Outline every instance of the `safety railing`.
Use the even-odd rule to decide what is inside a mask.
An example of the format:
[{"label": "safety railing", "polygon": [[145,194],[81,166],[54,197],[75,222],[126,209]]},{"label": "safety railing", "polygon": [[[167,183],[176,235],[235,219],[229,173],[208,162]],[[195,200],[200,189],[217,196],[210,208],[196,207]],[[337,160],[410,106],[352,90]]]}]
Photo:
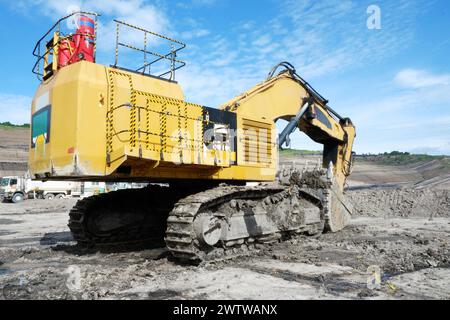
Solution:
[{"label": "safety railing", "polygon": [[[67,22],[71,19],[81,16],[89,16],[95,21],[94,26],[94,57],[95,55],[96,47],[97,21],[99,14],[91,12],[78,11],[63,17],[56,22],[37,42],[32,53],[36,57],[36,61],[32,69],[32,72],[37,75],[39,80],[46,80],[58,67],[58,63],[57,59],[58,49],[62,40],[66,39],[67,37],[77,35],[77,33],[72,34],[63,29],[69,29],[68,27],[64,28],[62,25],[63,22]],[[48,38],[50,34],[52,38]]]},{"label": "safety railing", "polygon": [[[177,53],[186,47],[186,45],[179,41],[133,25],[118,20],[114,20],[116,23],[116,35],[115,58],[114,67],[121,68],[119,61],[119,48],[121,47],[129,49],[143,54],[143,64],[133,71],[155,76],[160,77],[165,77],[169,75],[169,80],[175,80],[175,71],[185,66],[185,62],[177,59]],[[129,43],[126,43],[119,38],[124,29],[128,29],[127,31],[142,33],[143,35],[143,48]],[[170,52],[155,52],[148,49],[149,42],[155,39],[162,40],[170,45]],[[157,64],[163,62],[169,62],[170,66],[169,67],[158,72],[152,69]],[[130,68],[123,67],[122,68],[128,69]]]}]

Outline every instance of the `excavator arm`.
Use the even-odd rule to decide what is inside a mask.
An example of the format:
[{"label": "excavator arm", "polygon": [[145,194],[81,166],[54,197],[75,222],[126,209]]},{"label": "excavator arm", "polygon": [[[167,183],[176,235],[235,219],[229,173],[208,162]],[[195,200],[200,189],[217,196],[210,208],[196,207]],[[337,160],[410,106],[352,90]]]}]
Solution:
[{"label": "excavator arm", "polygon": [[[352,152],[353,142],[356,135],[355,128],[350,119],[342,117],[326,104],[329,102],[325,99],[297,74],[293,66],[287,62],[283,62],[274,67],[265,81],[222,105],[221,109],[237,113],[238,117],[250,117],[258,114],[264,121],[271,120],[275,122],[280,119],[287,120],[288,124],[278,137],[278,144],[280,149],[285,142],[289,145],[289,136],[297,127],[314,141],[323,145],[323,168],[329,168],[331,164],[333,173],[341,190],[343,190],[346,178],[351,173],[352,163]],[[278,75],[274,74],[280,66],[284,68]]]}]

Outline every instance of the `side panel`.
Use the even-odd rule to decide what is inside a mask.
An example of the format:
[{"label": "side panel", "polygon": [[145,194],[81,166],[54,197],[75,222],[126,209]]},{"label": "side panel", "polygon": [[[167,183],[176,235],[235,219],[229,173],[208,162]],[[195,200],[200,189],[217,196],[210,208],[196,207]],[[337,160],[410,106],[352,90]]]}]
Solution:
[{"label": "side panel", "polygon": [[68,68],[65,73],[51,79],[48,82],[41,84],[32,102],[31,129],[31,137],[29,157],[29,167],[32,175],[37,174],[40,178],[44,178],[53,174],[55,166],[69,172],[69,167],[73,167],[74,159],[73,154],[68,153],[70,147],[75,147],[77,138],[76,133],[78,112],[77,107],[78,101],[77,90],[78,82],[73,80],[74,76],[77,72],[76,68]]},{"label": "side panel", "polygon": [[242,121],[242,135],[239,140],[241,145],[238,162],[239,164],[253,166],[270,166],[272,162],[272,151],[273,147],[272,136],[272,126],[269,124],[244,118]]}]

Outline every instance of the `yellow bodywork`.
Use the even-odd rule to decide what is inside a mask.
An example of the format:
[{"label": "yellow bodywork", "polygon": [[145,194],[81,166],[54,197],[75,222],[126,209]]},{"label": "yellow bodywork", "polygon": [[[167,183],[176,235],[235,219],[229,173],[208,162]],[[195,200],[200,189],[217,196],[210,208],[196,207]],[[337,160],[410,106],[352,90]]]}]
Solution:
[{"label": "yellow bodywork", "polygon": [[[36,179],[111,181],[134,181],[143,180],[166,181],[176,179],[202,179],[252,181],[274,181],[277,168],[278,148],[275,121],[281,118],[288,120],[300,111],[301,101],[308,93],[286,73],[266,81],[220,107],[224,112],[219,115],[233,121],[217,122],[213,118],[214,111],[202,106],[186,102],[181,87],[175,82],[89,62],[82,61],[60,69],[50,78],[39,86],[32,103],[32,139],[29,157],[30,173]],[[300,123],[300,128],[318,142],[333,140],[338,146],[337,157],[333,159],[335,175],[343,182],[348,172],[355,127],[337,122],[321,105],[314,106],[321,109],[333,127],[328,127],[316,119]],[[212,141],[207,137],[206,127],[225,138]],[[228,126],[235,121],[235,129]],[[310,128],[314,129],[312,134],[308,133]],[[325,159],[324,167],[330,162]]]}]

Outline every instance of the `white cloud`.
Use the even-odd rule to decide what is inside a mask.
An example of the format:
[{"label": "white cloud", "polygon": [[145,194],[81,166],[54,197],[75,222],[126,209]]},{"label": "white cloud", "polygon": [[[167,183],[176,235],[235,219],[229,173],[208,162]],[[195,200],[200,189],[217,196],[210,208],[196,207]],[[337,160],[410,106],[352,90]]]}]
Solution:
[{"label": "white cloud", "polygon": [[404,87],[409,88],[421,88],[437,86],[450,86],[450,74],[438,75],[430,73],[424,70],[409,69],[405,69],[397,73],[394,80],[398,84]]},{"label": "white cloud", "polygon": [[[425,143],[423,147],[414,147],[410,149],[406,149],[408,152],[416,154],[441,155],[450,155],[450,141],[445,142],[447,141],[440,142],[432,141],[430,145],[430,141],[426,141],[426,145]],[[435,145],[437,146],[432,146]]]},{"label": "white cloud", "polygon": [[401,130],[416,129],[422,127],[432,128],[436,128],[436,126],[446,127],[450,127],[450,115],[444,116],[435,117],[428,119],[419,119],[403,121],[401,120],[394,123],[388,124],[383,127],[384,129],[391,130]]},{"label": "white cloud", "polygon": [[[406,138],[400,138],[392,137],[391,139],[387,140],[372,141],[369,148],[369,146],[356,147],[357,153],[380,153],[393,151],[397,151],[435,155],[450,155],[450,140],[442,137],[423,137],[419,138],[415,137],[410,139]],[[356,142],[359,143],[357,138]]]},{"label": "white cloud", "polygon": [[217,2],[217,0],[192,0],[192,4],[198,6],[211,6],[216,4]]},{"label": "white cloud", "polygon": [[[389,95],[380,95],[380,99],[370,99],[362,97],[357,97],[357,101],[345,102],[355,106],[350,112],[357,128],[357,137],[355,145],[357,152],[381,152],[394,150],[436,154],[450,154],[450,86],[443,81],[443,76],[437,76],[425,71],[413,72],[402,80],[402,84],[408,81],[405,85],[405,89],[399,90]],[[398,73],[394,78],[395,82],[400,83]]]},{"label": "white cloud", "polygon": [[[102,49],[102,45],[106,43],[105,49],[110,49],[111,44],[115,43],[115,23],[111,20],[115,18],[141,27],[157,33],[171,33],[169,21],[165,12],[162,8],[158,7],[143,0],[130,0],[126,1],[122,0],[95,1],[81,0],[42,0],[24,1],[22,0],[15,4],[19,8],[24,10],[35,11],[52,18],[55,21],[71,12],[72,9],[77,7],[84,11],[100,13],[103,17],[100,18],[99,27],[99,33],[98,37],[104,41],[99,41],[99,49]],[[143,35],[125,34],[124,36],[132,43],[143,43]]]},{"label": "white cloud", "polygon": [[31,101],[32,99],[28,96],[0,93],[0,122],[4,122],[8,121],[14,124],[19,124],[30,123]]},{"label": "white cloud", "polygon": [[178,2],[177,1],[176,6],[180,8],[187,9],[194,7],[210,7],[214,5],[219,1],[215,0],[183,0],[182,2]]},{"label": "white cloud", "polygon": [[[12,5],[14,5],[21,10],[39,13],[48,17],[55,21],[73,11],[72,9],[77,7],[83,11],[94,12],[101,14],[98,22],[97,45],[97,61],[108,65],[114,63],[116,38],[116,24],[113,19],[119,20],[159,34],[170,36],[175,32],[172,28],[166,13],[163,8],[144,0],[107,0],[99,1],[77,0],[42,0],[22,1]],[[124,26],[120,26],[120,42],[143,49],[144,37],[143,32]],[[142,66],[144,62],[143,55],[124,47],[120,47],[119,52],[119,65],[135,68]],[[167,47],[161,48],[165,43],[159,38],[152,36],[147,36],[147,44],[153,46],[154,51],[168,53],[169,49]],[[66,32],[72,32],[72,30],[62,30]],[[204,31],[199,31],[201,35]]]},{"label": "white cloud", "polygon": [[[204,94],[193,91],[193,83],[199,83],[203,78],[202,91],[213,92],[218,88],[214,84],[216,78],[222,87],[220,96],[225,96],[226,100],[248,88],[246,87],[236,88],[236,83],[253,85],[263,79],[272,66],[281,61],[287,60],[293,63],[302,76],[308,79],[333,74],[341,70],[357,67],[392,54],[404,46],[411,39],[413,31],[410,27],[417,9],[414,4],[401,0],[399,5],[387,3],[383,5],[383,32],[369,32],[365,26],[366,6],[356,1],[345,0],[317,1],[304,1],[286,0],[272,6],[273,19],[263,22],[245,21],[232,26],[238,30],[234,36],[225,25],[222,34],[211,36],[209,29],[202,26],[197,17],[191,19],[188,15],[177,22],[177,16],[171,22],[164,8],[141,0],[122,1],[52,0],[47,1],[37,0],[40,10],[54,17],[56,13],[64,13],[69,4],[79,4],[83,9],[99,11],[108,16],[103,21],[109,20],[113,16],[157,32],[176,36],[188,42],[188,50],[193,42],[195,51],[184,50],[179,58],[188,62],[187,71],[181,71],[179,79],[185,80],[187,84],[186,93],[188,99],[198,100]],[[99,39],[99,61],[106,60],[109,64],[114,54],[113,50],[114,40],[104,42],[104,39],[115,39],[115,29],[113,23],[109,22],[100,24]],[[185,6],[212,6],[218,2],[213,0],[192,0],[185,2]],[[208,105],[221,104],[216,93],[212,98],[201,102]],[[126,37],[133,43],[143,43],[141,38]],[[195,41],[200,38],[205,41],[199,43]],[[179,25],[187,27],[179,31]]]},{"label": "white cloud", "polygon": [[341,0],[321,1],[307,1],[285,0],[283,4],[283,14],[273,19],[289,27],[290,31],[279,40],[284,44],[285,56],[296,65],[298,70],[306,77],[319,77],[344,70],[353,69],[371,64],[392,56],[409,44],[414,35],[414,22],[421,5],[403,0],[392,2],[384,2],[380,5],[382,9],[383,29],[375,31],[367,29],[366,22],[367,16],[366,12],[367,4],[360,1]]},{"label": "white cloud", "polygon": [[[402,71],[395,75],[394,82],[400,84],[406,88],[391,95],[383,95],[378,99],[371,101],[364,101],[352,102],[356,107],[350,111],[356,114],[354,118],[364,127],[373,127],[380,126],[380,121],[373,121],[383,115],[390,115],[387,117],[383,117],[383,125],[388,128],[412,127],[415,123],[418,127],[430,121],[435,121],[435,124],[448,124],[450,117],[450,83],[448,82],[450,75],[436,75],[424,70],[417,72],[413,69],[404,69],[408,71]],[[437,114],[439,117],[434,120],[430,116],[436,115],[430,112],[434,108],[440,108],[441,112]],[[417,112],[428,111],[427,119],[417,118]],[[405,121],[405,119],[409,119],[411,115],[416,115],[415,121]]]},{"label": "white cloud", "polygon": [[[286,0],[272,7],[273,18],[263,23],[254,21],[243,21],[233,26],[235,35],[230,36],[229,31],[225,26],[223,32],[197,46],[198,50],[187,58],[189,72],[183,72],[181,79],[191,84],[197,82],[196,88],[202,87],[202,91],[213,92],[217,91],[216,81],[221,84],[220,94],[211,94],[209,99],[201,103],[214,106],[220,104],[217,96],[225,96],[229,98],[247,89],[263,79],[272,66],[281,61],[291,61],[300,74],[308,80],[324,76],[335,75],[340,71],[364,67],[391,57],[408,46],[414,35],[414,24],[416,15],[422,8],[420,4],[401,0],[397,3],[384,2],[382,6],[383,14],[383,30],[376,32],[368,30],[366,26],[366,5],[357,1],[342,0],[320,1],[306,1]],[[197,100],[203,95],[190,89],[194,87],[190,85],[185,88],[187,98]],[[232,90],[235,86],[227,82],[249,85],[236,90]],[[203,75],[208,68],[211,76],[204,77],[196,73],[198,69]]]},{"label": "white cloud", "polygon": [[271,41],[271,37],[267,35],[264,35],[260,37],[253,42],[253,45],[258,46],[264,46],[268,45]]},{"label": "white cloud", "polygon": [[206,29],[193,29],[193,30],[181,32],[180,36],[183,41],[190,40],[194,38],[199,38],[207,36],[210,34],[210,31]]},{"label": "white cloud", "polygon": [[250,30],[255,26],[255,22],[253,21],[245,21],[247,22],[242,22],[239,27],[241,28],[239,29],[246,30]]}]

